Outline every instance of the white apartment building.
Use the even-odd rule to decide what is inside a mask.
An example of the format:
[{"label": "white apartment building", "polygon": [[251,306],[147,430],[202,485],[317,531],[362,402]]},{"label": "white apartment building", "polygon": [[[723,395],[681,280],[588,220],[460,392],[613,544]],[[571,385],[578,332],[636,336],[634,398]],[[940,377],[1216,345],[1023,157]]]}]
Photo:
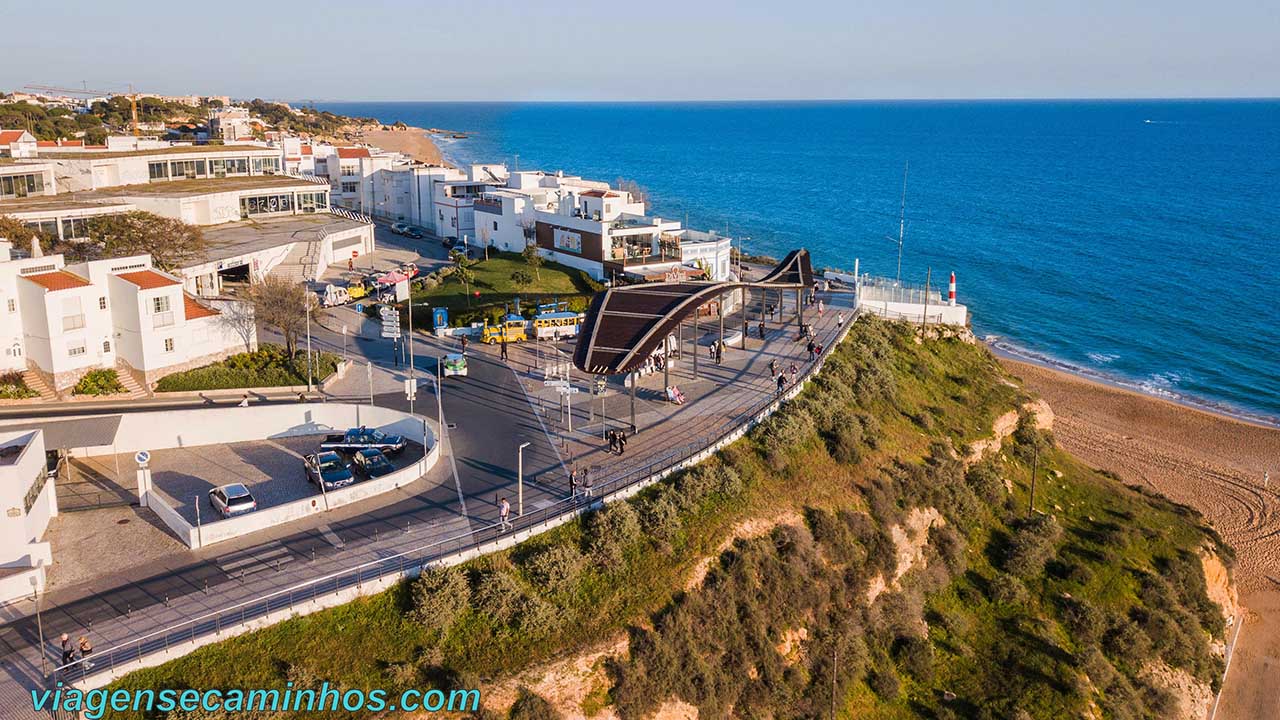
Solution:
[{"label": "white apartment building", "polygon": [[316,174],[315,156],[312,145],[295,137],[285,137],[275,144],[281,151],[283,155],[283,167],[286,174],[299,175],[297,174],[312,175]]},{"label": "white apartment building", "polygon": [[242,177],[282,174],[281,150],[250,145],[165,145],[160,147],[139,149],[100,150],[73,147],[41,148],[39,154],[40,162],[51,164],[61,192],[78,192],[123,186],[191,179]]},{"label": "white apartment building", "polygon": [[0,161],[0,201],[22,198],[54,195],[57,188],[52,164],[43,162],[19,163]]},{"label": "white apartment building", "polygon": [[[108,259],[66,266],[62,255],[14,259],[7,240],[0,245],[0,343],[5,349],[0,358],[0,370],[35,371],[54,392],[65,393],[91,368],[114,368],[130,374],[142,384],[152,384],[164,375],[202,365],[244,350],[247,341],[219,319],[220,311],[202,304],[184,291],[182,278],[154,269],[148,255]],[[256,346],[256,336],[249,336],[248,343]]]},{"label": "white apartment building", "polygon": [[225,141],[235,141],[244,138],[252,138],[254,120],[246,108],[232,107],[213,111],[209,122],[211,136],[221,138]]},{"label": "white apartment building", "polygon": [[50,519],[58,514],[54,477],[47,472],[43,431],[36,429],[0,429],[0,604],[42,593],[45,585],[45,568],[52,563],[51,545],[43,540]]}]

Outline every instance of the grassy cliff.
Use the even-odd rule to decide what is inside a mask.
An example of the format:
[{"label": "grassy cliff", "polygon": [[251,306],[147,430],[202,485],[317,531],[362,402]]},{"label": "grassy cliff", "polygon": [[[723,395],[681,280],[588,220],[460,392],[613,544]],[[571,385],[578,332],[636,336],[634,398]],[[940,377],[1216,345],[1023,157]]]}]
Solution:
[{"label": "grassy cliff", "polygon": [[[908,326],[860,320],[809,389],[750,435],[695,469],[507,552],[436,572],[392,591],[222,643],[121,680],[125,687],[240,687],[328,682],[347,687],[495,686],[521,672],[616,640],[568,708],[521,687],[512,717],[552,717],[561,712],[644,717],[674,702],[696,707],[703,717],[777,717],[942,718],[1172,717],[1178,702],[1163,677],[1213,688],[1222,668],[1210,645],[1223,636],[1223,615],[1207,598],[1201,555],[1209,552],[1229,562],[1229,552],[1192,510],[1126,487],[1054,448],[1051,438],[1022,407],[1029,401],[983,348],[950,337],[921,340]],[[1001,422],[1013,431],[997,449],[987,441]],[[1038,467],[1035,510],[1028,510],[1031,463]]]}]

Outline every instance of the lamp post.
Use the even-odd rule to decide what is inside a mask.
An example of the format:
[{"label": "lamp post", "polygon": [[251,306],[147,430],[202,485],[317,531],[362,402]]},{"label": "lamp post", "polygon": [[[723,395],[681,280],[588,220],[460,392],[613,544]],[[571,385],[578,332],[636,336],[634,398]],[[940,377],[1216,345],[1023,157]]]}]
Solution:
[{"label": "lamp post", "polygon": [[532,443],[526,442],[518,446],[518,460],[517,483],[517,515],[523,517],[523,450]]},{"label": "lamp post", "polygon": [[33,576],[28,579],[33,589],[33,599],[36,605],[36,612],[42,676],[47,678],[47,652],[43,633],[41,599],[38,587],[39,579]]},{"label": "lamp post", "polygon": [[311,300],[312,296],[309,290],[305,299],[306,333],[307,377],[307,390],[309,394],[313,389],[313,380],[311,358],[311,330],[310,326]]}]

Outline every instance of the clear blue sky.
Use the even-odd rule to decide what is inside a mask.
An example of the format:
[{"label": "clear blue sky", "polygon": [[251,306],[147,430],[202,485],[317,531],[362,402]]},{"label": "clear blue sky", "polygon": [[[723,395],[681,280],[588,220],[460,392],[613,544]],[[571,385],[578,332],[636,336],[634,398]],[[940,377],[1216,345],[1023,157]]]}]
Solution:
[{"label": "clear blue sky", "polygon": [[463,0],[459,2],[268,2],[225,4],[79,1],[68,3],[9,3],[4,15],[0,88],[10,90],[29,83],[118,88],[131,81],[141,90],[287,99],[364,100],[557,100],[1280,96],[1280,0],[1079,0],[1074,2],[914,0],[910,2],[706,0],[607,2],[576,0]]}]

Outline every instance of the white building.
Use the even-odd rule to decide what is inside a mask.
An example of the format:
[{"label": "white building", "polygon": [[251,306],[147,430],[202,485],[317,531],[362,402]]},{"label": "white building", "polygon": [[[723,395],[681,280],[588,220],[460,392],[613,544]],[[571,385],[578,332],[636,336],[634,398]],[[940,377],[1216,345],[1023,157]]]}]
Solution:
[{"label": "white building", "polygon": [[235,141],[244,138],[252,138],[254,120],[246,108],[231,107],[217,110],[211,113],[210,122],[210,134],[214,137],[221,138],[225,141]]},{"label": "white building", "polygon": [[6,351],[0,358],[0,370],[32,371],[57,394],[67,392],[89,369],[114,368],[146,386],[167,374],[203,365],[255,345],[257,336],[242,337],[220,319],[220,311],[202,304],[184,290],[182,278],[154,269],[148,255],[108,259],[66,266],[62,255],[14,259],[7,241],[0,245],[0,340]]},{"label": "white building", "polygon": [[39,162],[52,164],[60,192],[76,192],[177,180],[255,176],[279,174],[283,171],[280,149],[246,145],[170,145],[166,143],[161,147],[138,149],[88,149],[77,147],[46,147],[39,150]]},{"label": "white building", "polygon": [[18,158],[33,157],[37,149],[37,142],[34,136],[25,130],[10,130],[0,129],[0,157]]},{"label": "white building", "polygon": [[44,591],[46,567],[52,563],[51,545],[43,540],[50,519],[58,514],[54,478],[47,471],[43,432],[35,429],[0,429],[0,604],[29,597]]}]

